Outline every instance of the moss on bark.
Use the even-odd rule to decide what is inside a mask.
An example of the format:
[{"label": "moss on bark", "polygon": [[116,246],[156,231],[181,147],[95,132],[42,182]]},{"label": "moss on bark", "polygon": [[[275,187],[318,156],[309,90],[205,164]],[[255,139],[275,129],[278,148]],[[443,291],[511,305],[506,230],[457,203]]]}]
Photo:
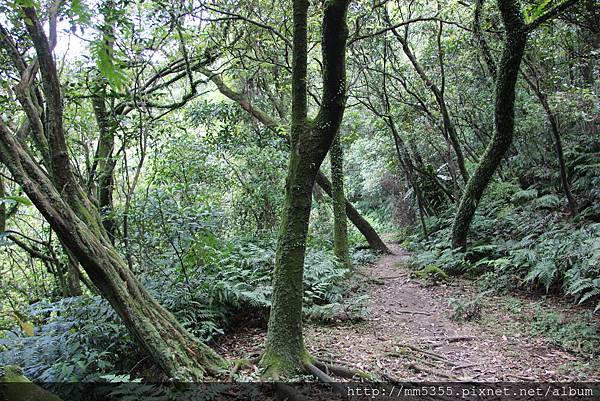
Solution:
[{"label": "moss on bark", "polygon": [[307,17],[309,2],[305,0],[294,0],[293,5],[294,28],[293,37],[292,101],[291,148],[286,181],[285,200],[279,233],[275,268],[273,274],[273,291],[266,346],[261,362],[266,374],[275,377],[288,376],[304,369],[304,365],[310,358],[304,346],[302,326],[303,272],[307,236],[312,199],[312,189],[319,169],[338,131],[343,114],[345,102],[345,52],[347,32],[346,24],[347,0],[335,0],[325,3],[322,30],[323,76],[323,93],[321,107],[314,123],[307,120]]},{"label": "moss on bark", "polygon": [[498,0],[498,7],[501,13],[505,29],[502,57],[497,70],[495,104],[495,132],[478,166],[468,182],[460,202],[459,208],[455,217],[452,230],[452,246],[463,250],[466,249],[468,230],[478,204],[484,191],[512,142],[514,130],[514,116],[515,86],[518,78],[519,68],[525,48],[527,36],[526,26],[520,8],[519,2],[512,0]]},{"label": "moss on bark", "polygon": [[334,140],[330,150],[330,158],[332,181],[332,193],[334,224],[334,253],[336,257],[345,267],[351,267],[351,263],[349,253],[346,212],[345,204],[344,181],[343,158],[343,150],[339,133]]}]

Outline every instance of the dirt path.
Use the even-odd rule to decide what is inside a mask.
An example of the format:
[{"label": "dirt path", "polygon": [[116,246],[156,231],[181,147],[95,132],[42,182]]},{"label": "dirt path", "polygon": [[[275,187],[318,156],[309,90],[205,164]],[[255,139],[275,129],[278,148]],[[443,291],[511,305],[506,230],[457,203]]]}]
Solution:
[{"label": "dirt path", "polygon": [[[306,344],[311,354],[325,360],[341,361],[359,369],[384,375],[394,380],[443,381],[467,380],[486,381],[521,381],[526,380],[547,381],[600,380],[600,372],[590,367],[590,361],[568,352],[538,336],[532,336],[523,321],[524,314],[533,313],[529,305],[523,305],[517,314],[508,313],[502,305],[515,299],[487,296],[482,309],[483,322],[458,323],[450,319],[453,309],[447,305],[450,298],[475,297],[477,293],[471,281],[454,280],[449,284],[425,287],[422,281],[411,278],[410,270],[404,266],[405,253],[397,247],[391,246],[395,254],[381,258],[375,265],[362,268],[365,275],[361,290],[369,294],[370,298],[365,320],[358,323],[342,323],[327,326],[310,324],[305,327]],[[219,345],[220,351],[231,357],[242,358],[263,348],[265,328],[246,328],[230,336]],[[248,372],[249,379],[255,374]]]}]

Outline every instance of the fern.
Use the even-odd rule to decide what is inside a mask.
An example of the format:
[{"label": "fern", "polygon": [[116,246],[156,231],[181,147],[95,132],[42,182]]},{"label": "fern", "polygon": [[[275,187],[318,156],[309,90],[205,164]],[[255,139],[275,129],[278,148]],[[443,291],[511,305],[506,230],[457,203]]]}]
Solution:
[{"label": "fern", "polygon": [[525,278],[525,281],[532,282],[537,280],[542,284],[547,292],[552,284],[556,275],[557,271],[556,265],[553,261],[547,260],[542,260],[542,261],[534,265]]}]

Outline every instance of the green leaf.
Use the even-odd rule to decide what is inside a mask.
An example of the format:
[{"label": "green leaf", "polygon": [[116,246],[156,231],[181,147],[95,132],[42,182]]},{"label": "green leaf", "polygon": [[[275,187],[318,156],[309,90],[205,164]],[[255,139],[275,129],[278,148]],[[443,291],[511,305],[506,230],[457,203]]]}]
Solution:
[{"label": "green leaf", "polygon": [[524,10],[524,12],[526,23],[531,23],[545,12],[551,2],[551,0],[543,0],[536,6],[529,7]]},{"label": "green leaf", "polygon": [[125,72],[116,66],[113,49],[109,47],[104,39],[98,39],[92,46],[93,55],[95,55],[97,67],[101,75],[105,77],[112,88],[118,90],[122,88],[126,80],[126,76]]}]

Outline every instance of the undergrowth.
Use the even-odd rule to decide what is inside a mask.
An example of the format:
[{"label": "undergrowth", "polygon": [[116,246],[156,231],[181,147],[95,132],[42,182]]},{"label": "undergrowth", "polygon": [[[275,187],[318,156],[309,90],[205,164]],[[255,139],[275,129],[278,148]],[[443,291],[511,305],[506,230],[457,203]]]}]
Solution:
[{"label": "undergrowth", "polygon": [[449,210],[442,215],[428,219],[430,234],[428,239],[421,238],[420,234],[407,235],[403,244],[414,254],[409,263],[417,271],[435,266],[450,274],[463,274],[477,279],[482,289],[492,289],[503,292],[520,288],[540,293],[563,294],[578,304],[590,304],[596,313],[600,308],[600,271],[597,267],[600,263],[600,223],[586,219],[583,215],[574,220],[570,219],[565,211],[548,202],[548,198],[533,190],[522,190],[514,183],[495,183],[489,190],[480,205],[471,227],[470,243],[466,254],[450,249],[451,227],[455,210]]},{"label": "undergrowth", "polygon": [[[81,296],[52,302],[42,301],[32,304],[23,319],[34,326],[33,332],[25,333],[18,325],[0,336],[0,365],[19,365],[28,378],[44,382],[87,381],[100,381],[123,377],[128,380],[137,363],[144,358],[136,349],[130,336],[109,304],[97,296]],[[221,244],[205,235],[195,242],[181,264],[172,263],[170,267],[141,275],[142,280],[154,297],[175,315],[185,328],[204,341],[210,341],[225,332],[239,312],[267,321],[272,289],[270,275],[274,266],[274,247],[267,242]],[[350,294],[348,280],[349,270],[338,263],[331,252],[310,249],[306,257],[304,283],[304,309],[307,318],[328,322],[343,319],[356,320],[362,317],[365,296]],[[364,260],[370,257],[362,251],[357,260]]]}]

